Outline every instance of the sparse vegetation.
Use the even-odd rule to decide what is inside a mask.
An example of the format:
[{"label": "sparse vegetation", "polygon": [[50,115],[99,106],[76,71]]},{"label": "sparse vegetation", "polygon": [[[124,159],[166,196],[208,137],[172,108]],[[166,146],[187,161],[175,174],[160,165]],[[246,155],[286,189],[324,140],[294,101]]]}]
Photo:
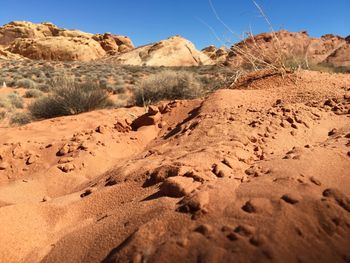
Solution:
[{"label": "sparse vegetation", "polygon": [[14,108],[22,108],[24,107],[23,98],[21,97],[16,93],[11,93],[3,97],[2,95],[0,98],[0,108],[6,108],[7,110],[11,110]]},{"label": "sparse vegetation", "polygon": [[16,86],[19,87],[30,89],[32,89],[36,88],[36,84],[33,80],[29,79],[28,79],[24,78],[26,79],[21,79],[16,82]]},{"label": "sparse vegetation", "polygon": [[34,118],[50,118],[60,116],[77,114],[97,109],[105,108],[113,106],[113,103],[110,99],[107,92],[101,88],[98,84],[92,82],[88,82],[80,84],[75,81],[74,78],[66,77],[62,77],[54,80],[52,83],[52,93],[36,100],[29,106],[29,110]]},{"label": "sparse vegetation", "polygon": [[7,96],[7,97],[11,103],[15,108],[24,108],[24,104],[22,96],[21,98],[17,93],[12,93]]},{"label": "sparse vegetation", "polygon": [[0,121],[4,119],[6,115],[6,111],[0,111]]},{"label": "sparse vegetation", "polygon": [[10,123],[13,124],[17,124],[22,125],[27,124],[31,122],[31,118],[30,114],[29,114],[25,112],[15,112],[15,113],[11,115],[10,119]]},{"label": "sparse vegetation", "polygon": [[135,99],[136,105],[140,105],[139,106],[157,102],[161,100],[184,99],[190,99],[198,97],[204,94],[205,91],[196,77],[191,73],[183,71],[176,72],[174,71],[167,70],[164,71],[148,77],[148,78],[141,82],[139,89],[136,90],[135,95]]},{"label": "sparse vegetation", "polygon": [[24,95],[25,98],[37,98],[43,96],[43,92],[39,90],[33,89],[29,89],[31,90],[27,90]]}]

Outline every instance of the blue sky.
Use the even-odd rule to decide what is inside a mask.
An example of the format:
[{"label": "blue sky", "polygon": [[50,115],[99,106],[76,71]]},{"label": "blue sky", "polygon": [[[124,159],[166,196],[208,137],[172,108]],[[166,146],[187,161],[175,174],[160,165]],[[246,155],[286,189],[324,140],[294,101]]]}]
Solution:
[{"label": "blue sky", "polygon": [[[137,46],[157,41],[178,34],[192,41],[198,49],[213,44],[218,46],[222,45],[215,37],[208,26],[212,27],[216,33],[223,41],[236,42],[237,37],[251,28],[254,34],[269,31],[269,27],[261,16],[251,0],[212,0],[213,5],[223,21],[229,26],[236,35],[232,35],[215,17],[208,0],[97,0],[1,0],[0,19],[1,25],[14,20],[25,20],[35,22],[49,21],[61,27],[81,30],[93,33],[111,32],[115,34],[128,35]],[[350,34],[350,0],[256,0],[270,19],[275,30],[284,29],[291,31],[298,31],[307,30],[311,36],[319,36],[330,33],[346,36]]]}]

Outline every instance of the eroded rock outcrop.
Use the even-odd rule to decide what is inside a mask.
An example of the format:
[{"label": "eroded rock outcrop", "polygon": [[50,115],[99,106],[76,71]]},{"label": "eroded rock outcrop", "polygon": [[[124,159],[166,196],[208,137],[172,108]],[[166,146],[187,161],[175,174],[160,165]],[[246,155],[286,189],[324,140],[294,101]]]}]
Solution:
[{"label": "eroded rock outcrop", "polygon": [[106,34],[95,34],[92,38],[97,41],[99,42],[102,47],[108,54],[113,55],[123,52],[126,52],[131,50],[135,47],[134,46],[130,38],[126,36],[123,36],[113,35],[109,33],[104,33]]},{"label": "eroded rock outcrop", "polygon": [[99,44],[99,43],[90,38],[84,37],[61,37],[50,37],[33,39],[29,39],[23,38],[17,39],[9,46],[7,50],[13,53],[18,54],[31,59],[35,59],[67,61],[79,60],[80,61],[88,61],[97,59],[102,57],[106,54],[102,47]]},{"label": "eroded rock outcrop", "polygon": [[126,53],[109,58],[109,61],[120,64],[129,65],[161,66],[188,66],[209,65],[214,63],[209,57],[197,50],[193,44],[188,40],[180,36],[174,36],[156,43],[143,46],[135,49]]},{"label": "eroded rock outcrop", "polygon": [[202,48],[202,53],[203,53],[209,57],[211,59],[217,63],[223,62],[226,60],[228,53],[227,49],[224,47],[218,48],[212,45],[203,49]]},{"label": "eroded rock outcrop", "polygon": [[[95,35],[77,30],[71,30],[58,27],[51,23],[45,23],[35,24],[30,22],[20,21],[15,21],[0,27],[0,45],[4,47],[0,58],[18,58],[18,55],[32,59],[56,60],[73,61],[71,60],[86,61],[95,60],[103,57],[107,54],[112,55],[132,50],[134,47],[130,39],[125,36],[113,35],[109,33]],[[14,56],[10,54],[19,54]]]},{"label": "eroded rock outcrop", "polygon": [[326,63],[332,66],[346,66],[350,64],[350,56],[348,54],[350,44],[342,37],[330,34],[325,35],[319,38],[311,38],[306,31],[300,32],[290,32],[286,30],[283,30],[273,33],[272,32],[259,34],[254,36],[250,36],[244,40],[232,46],[227,58],[226,63],[235,66],[240,66],[251,63],[250,61],[258,61],[254,58],[265,61],[269,63],[281,59],[290,64],[301,64],[299,63],[315,64]]}]

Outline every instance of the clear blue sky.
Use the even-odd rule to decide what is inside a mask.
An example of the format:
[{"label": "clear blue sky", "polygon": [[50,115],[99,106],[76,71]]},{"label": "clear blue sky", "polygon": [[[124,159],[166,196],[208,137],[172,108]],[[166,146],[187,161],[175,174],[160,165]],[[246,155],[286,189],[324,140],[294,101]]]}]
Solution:
[{"label": "clear blue sky", "polygon": [[[110,32],[129,36],[136,46],[157,41],[178,34],[192,41],[198,49],[213,44],[219,46],[221,45],[204,23],[212,27],[220,38],[236,42],[237,38],[229,33],[222,24],[217,21],[208,0],[75,0],[1,0],[0,19],[1,25],[14,20],[23,20],[35,22],[49,21],[61,27],[80,30],[93,33]],[[276,30],[283,28],[292,31],[298,31],[307,30],[311,36],[320,36],[327,33],[331,33],[346,36],[350,34],[350,0],[256,0],[268,16]],[[221,18],[238,36],[251,28],[254,34],[269,31],[268,27],[251,0],[211,0]]]}]

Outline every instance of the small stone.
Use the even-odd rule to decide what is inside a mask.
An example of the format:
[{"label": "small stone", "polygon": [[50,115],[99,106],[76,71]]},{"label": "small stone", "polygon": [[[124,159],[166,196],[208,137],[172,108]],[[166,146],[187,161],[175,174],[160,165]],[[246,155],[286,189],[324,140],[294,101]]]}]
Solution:
[{"label": "small stone", "polygon": [[226,235],[228,236],[226,236],[229,240],[233,241],[238,240],[238,239],[237,235],[233,232],[230,233]]},{"label": "small stone", "polygon": [[248,213],[252,213],[256,212],[256,209],[250,201],[247,201],[243,207],[242,205],[242,209],[246,212]]},{"label": "small stone", "polygon": [[157,124],[160,121],[161,117],[161,113],[159,112],[154,115],[152,115],[148,113],[141,116],[134,120],[131,125],[132,129],[135,130],[139,129],[141,127],[145,126],[149,126]]},{"label": "small stone", "polygon": [[159,111],[158,107],[151,105],[148,107],[148,114],[152,115],[156,115]]},{"label": "small stone", "polygon": [[282,100],[281,99],[277,99],[275,103],[275,105],[278,105],[282,103]]},{"label": "small stone", "polygon": [[56,154],[58,156],[62,156],[68,153],[69,151],[69,146],[66,144],[62,146]]},{"label": "small stone", "polygon": [[321,184],[321,182],[316,178],[312,176],[310,177],[310,181],[316,185],[320,186]]},{"label": "small stone", "polygon": [[246,175],[257,177],[259,174],[256,168],[255,167],[252,167],[248,168],[246,171],[245,169],[245,174],[248,174]]},{"label": "small stone", "polygon": [[246,237],[250,236],[255,232],[255,228],[253,226],[245,225],[240,225],[235,228],[234,232]]},{"label": "small stone", "polygon": [[150,182],[153,184],[161,182],[163,182],[169,177],[173,177],[179,175],[180,169],[178,166],[168,165],[163,165],[159,167],[158,167],[152,171],[148,180]]},{"label": "small stone", "polygon": [[281,199],[288,203],[293,204],[294,204],[298,203],[300,198],[299,197],[295,195],[290,193],[291,194],[286,194],[281,197]]},{"label": "small stone", "polygon": [[185,205],[188,206],[190,212],[191,210],[192,212],[201,210],[206,209],[209,203],[209,193],[206,191],[201,191],[190,197],[186,200],[184,200]]},{"label": "small stone", "polygon": [[204,235],[205,236],[209,236],[210,234],[213,230],[213,229],[210,225],[206,224],[203,224],[199,226],[195,229],[195,231],[200,233]]},{"label": "small stone", "polygon": [[293,118],[289,117],[285,120],[287,120],[287,122],[292,123],[290,124],[294,123],[294,122]]},{"label": "small stone", "polygon": [[58,168],[59,169],[66,173],[67,173],[75,169],[75,168],[74,164],[70,163],[66,163],[68,164],[60,164],[57,166]]},{"label": "small stone", "polygon": [[92,192],[92,190],[90,189],[88,189],[79,196],[82,198],[91,194]]},{"label": "small stone", "polygon": [[297,129],[298,129],[298,126],[294,123],[292,123],[291,126],[292,128]]},{"label": "small stone", "polygon": [[330,106],[331,107],[336,103],[331,99],[327,99],[324,103],[325,106]]},{"label": "small stone", "polygon": [[79,147],[79,149],[86,150],[88,150],[89,147],[87,143],[86,142],[82,142]]},{"label": "small stone", "polygon": [[9,166],[9,164],[7,162],[3,161],[1,162],[0,163],[0,170],[6,170]]},{"label": "small stone", "polygon": [[170,177],[166,179],[163,183],[160,188],[160,192],[167,196],[172,197],[179,197],[187,195],[193,191],[194,189],[198,187],[200,183],[194,182],[193,178],[178,176],[174,176],[176,177]]},{"label": "small stone", "polygon": [[48,196],[44,196],[42,200],[42,202],[46,202],[51,200],[52,199]]},{"label": "small stone", "polygon": [[160,128],[164,128],[165,127],[167,123],[164,121],[160,121],[162,122],[158,123],[158,127]]},{"label": "small stone", "polygon": [[61,158],[58,162],[60,164],[72,162],[74,159],[73,157],[65,157]]},{"label": "small stone", "polygon": [[296,116],[294,118],[297,123],[302,123],[302,119],[300,117]]},{"label": "small stone", "polygon": [[216,176],[221,178],[229,175],[230,169],[229,167],[224,165],[225,164],[219,163],[218,164],[214,164],[212,167],[212,171]]},{"label": "small stone", "polygon": [[187,246],[189,242],[188,238],[182,238],[180,239],[176,242],[179,246],[184,247],[186,247]]},{"label": "small stone", "polygon": [[335,188],[328,188],[323,191],[323,196],[325,197],[332,198],[343,208],[349,212],[350,212],[350,198],[345,194],[339,190]]},{"label": "small stone", "polygon": [[32,164],[36,162],[36,157],[33,155],[32,155],[27,159],[26,164],[28,165]]},{"label": "small stone", "polygon": [[334,128],[332,130],[328,132],[328,136],[332,136],[332,135],[336,134],[337,130],[338,129]]},{"label": "small stone", "polygon": [[266,244],[266,239],[264,235],[260,234],[256,235],[254,235],[254,236],[250,238],[249,242],[253,245],[256,246],[260,246],[264,244],[265,242]]},{"label": "small stone", "polygon": [[74,141],[70,143],[69,146],[69,150],[68,152],[70,153],[76,151],[80,146],[78,142],[76,141]]},{"label": "small stone", "polygon": [[96,132],[103,134],[106,132],[106,128],[103,126],[99,126],[96,128]]}]

